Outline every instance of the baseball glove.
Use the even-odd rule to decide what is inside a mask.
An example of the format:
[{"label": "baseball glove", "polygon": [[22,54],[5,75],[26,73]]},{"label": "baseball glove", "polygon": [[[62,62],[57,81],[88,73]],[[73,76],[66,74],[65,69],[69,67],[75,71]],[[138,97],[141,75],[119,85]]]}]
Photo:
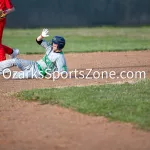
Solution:
[{"label": "baseball glove", "polygon": [[6,15],[3,10],[0,10],[0,20],[6,17]]}]

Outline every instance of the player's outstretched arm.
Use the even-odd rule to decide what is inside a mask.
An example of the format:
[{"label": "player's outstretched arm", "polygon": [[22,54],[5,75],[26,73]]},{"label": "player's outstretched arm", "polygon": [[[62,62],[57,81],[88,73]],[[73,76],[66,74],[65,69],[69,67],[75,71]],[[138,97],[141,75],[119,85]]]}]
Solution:
[{"label": "player's outstretched arm", "polygon": [[49,34],[49,30],[47,29],[43,29],[42,33],[37,37],[37,41],[42,41],[42,39],[49,36],[48,32]]},{"label": "player's outstretched arm", "polygon": [[45,40],[42,39],[49,36],[48,32],[49,33],[48,29],[43,29],[42,33],[36,38],[36,42],[47,50],[48,50],[50,46],[48,42]]}]

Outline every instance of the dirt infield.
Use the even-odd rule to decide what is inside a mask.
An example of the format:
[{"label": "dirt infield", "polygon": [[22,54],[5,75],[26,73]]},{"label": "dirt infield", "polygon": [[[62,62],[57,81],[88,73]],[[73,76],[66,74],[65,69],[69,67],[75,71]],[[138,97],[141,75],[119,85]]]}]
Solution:
[{"label": "dirt infield", "polygon": [[[54,81],[45,79],[21,80],[6,80],[2,77],[0,77],[1,88],[0,101],[0,150],[49,150],[150,150],[150,133],[135,129],[131,124],[115,122],[109,122],[105,117],[93,117],[80,114],[71,110],[49,105],[42,105],[32,102],[19,101],[12,97],[11,94],[25,89],[54,87],[73,86],[110,83],[133,82],[133,79],[128,79],[124,80],[119,78],[114,80],[110,79],[77,79],[73,78],[64,80],[62,79]],[[118,75],[122,71],[145,71],[148,79],[150,76],[150,51],[140,51],[136,52],[126,52],[100,53],[66,54],[67,64],[70,71],[76,69],[81,70],[90,69],[102,71],[116,71]],[[20,55],[19,58],[35,60],[39,59],[43,55]]]}]

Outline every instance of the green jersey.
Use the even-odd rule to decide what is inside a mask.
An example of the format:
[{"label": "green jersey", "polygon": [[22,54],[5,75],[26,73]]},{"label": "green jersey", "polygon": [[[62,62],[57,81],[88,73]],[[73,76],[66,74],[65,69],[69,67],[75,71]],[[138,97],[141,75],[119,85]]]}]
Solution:
[{"label": "green jersey", "polygon": [[46,54],[44,56],[41,60],[37,61],[37,65],[40,72],[45,76],[46,74],[46,72],[52,73],[56,71],[60,72],[59,73],[63,72],[67,72],[68,71],[67,68],[66,62],[63,52],[57,53],[53,51],[50,43],[44,40],[43,40],[41,44],[41,46],[45,48],[46,50]]}]

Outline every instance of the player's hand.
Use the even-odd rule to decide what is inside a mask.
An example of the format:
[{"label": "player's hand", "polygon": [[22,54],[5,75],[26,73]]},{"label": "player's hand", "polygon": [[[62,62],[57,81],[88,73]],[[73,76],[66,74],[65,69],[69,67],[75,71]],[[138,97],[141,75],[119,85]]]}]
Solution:
[{"label": "player's hand", "polygon": [[43,29],[42,33],[41,34],[42,37],[48,37],[49,36],[48,32],[49,34],[49,30],[47,29]]},{"label": "player's hand", "polygon": [[4,19],[5,18],[7,14],[2,10],[0,10],[0,20]]}]

